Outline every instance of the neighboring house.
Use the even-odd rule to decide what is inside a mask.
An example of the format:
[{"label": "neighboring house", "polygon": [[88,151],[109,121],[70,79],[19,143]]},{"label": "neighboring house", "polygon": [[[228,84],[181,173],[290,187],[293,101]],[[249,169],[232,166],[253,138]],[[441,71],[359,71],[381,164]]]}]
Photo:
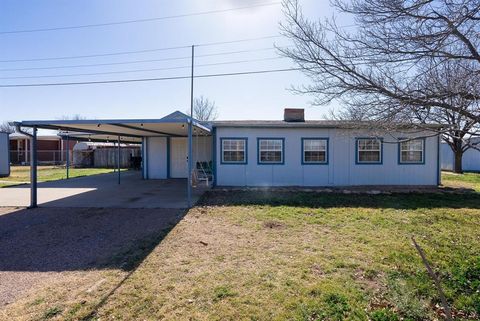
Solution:
[{"label": "neighboring house", "polygon": [[[65,162],[67,146],[66,142],[56,135],[39,135],[37,138],[38,160],[39,164],[60,164]],[[20,133],[14,133],[9,136],[10,161],[12,164],[23,165],[28,165],[31,159],[30,148],[30,138]],[[68,149],[71,151],[76,142],[70,140]]]},{"label": "neighboring house", "polygon": [[71,133],[77,130],[88,134],[91,140],[117,141],[142,144],[142,174],[144,179],[188,178],[188,124],[193,123],[192,156],[194,174],[198,175],[211,170],[215,186],[333,186],[394,185],[437,186],[440,182],[440,139],[438,135],[432,136],[432,131],[420,133],[405,125],[403,132],[390,132],[375,136],[367,130],[354,129],[351,122],[322,120],[304,121],[302,109],[286,109],[283,121],[216,121],[209,123],[202,123],[178,111],[159,119],[143,119],[26,121],[16,124],[26,127],[67,129]]},{"label": "neighboring house", "polygon": [[[480,172],[480,152],[478,149],[470,148],[463,154],[462,161],[462,167],[463,171],[472,172]],[[441,166],[442,170],[453,171],[454,167],[454,160],[455,156],[450,146],[446,143],[442,141],[441,148]],[[474,143],[478,143],[478,147],[480,148],[480,138],[473,138],[472,141]]]},{"label": "neighboring house", "polygon": [[5,132],[0,132],[0,177],[10,176],[10,168],[9,151],[8,153],[9,145],[9,134]]}]

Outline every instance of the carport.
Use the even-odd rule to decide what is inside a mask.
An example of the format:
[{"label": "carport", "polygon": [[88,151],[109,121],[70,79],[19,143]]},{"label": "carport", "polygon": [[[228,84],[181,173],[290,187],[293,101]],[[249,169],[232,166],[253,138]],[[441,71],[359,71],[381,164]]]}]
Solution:
[{"label": "carport", "polygon": [[[181,112],[177,111],[159,119],[119,119],[97,120],[46,120],[13,122],[18,132],[28,135],[31,140],[31,153],[32,157],[31,166],[30,202],[30,208],[37,207],[38,186],[37,181],[37,143],[36,138],[38,129],[58,130],[64,139],[86,140],[91,141],[116,142],[118,149],[118,158],[120,154],[120,145],[127,143],[137,143],[142,145],[142,179],[170,179],[170,144],[173,139],[186,139],[186,159],[179,158],[179,162],[187,163],[187,204],[187,208],[192,206],[192,175],[194,154],[193,153],[193,140],[195,135],[198,144],[199,137],[207,139],[210,135],[211,129],[208,124],[202,123]],[[117,182],[121,183],[121,171],[117,167]],[[32,133],[25,132],[21,128],[33,128]]]}]

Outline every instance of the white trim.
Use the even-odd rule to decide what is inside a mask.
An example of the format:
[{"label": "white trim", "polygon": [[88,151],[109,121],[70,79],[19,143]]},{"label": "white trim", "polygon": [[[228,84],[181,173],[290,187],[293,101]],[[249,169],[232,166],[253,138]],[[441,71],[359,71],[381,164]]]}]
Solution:
[{"label": "white trim", "polygon": [[[372,163],[374,164],[378,163],[382,163],[382,141],[378,139],[374,138],[357,138],[356,142],[357,146],[357,156],[356,154],[357,159],[357,163],[364,164],[368,164]],[[361,160],[360,157],[360,152],[378,152],[379,158],[378,160],[370,161]],[[360,146],[360,142],[362,141],[374,141],[372,142],[378,143],[378,149],[361,149]]]},{"label": "white trim", "polygon": [[[247,143],[246,142],[247,140],[243,138],[221,138],[221,144],[222,142],[221,149],[221,162],[223,163],[236,164],[242,164],[246,162],[246,147]],[[242,152],[243,150],[243,159],[241,160],[225,160],[224,155],[225,151],[230,152]],[[225,142],[236,142],[236,148],[231,148],[227,149],[225,146]],[[243,143],[243,148],[239,148],[239,144],[237,143]]]},{"label": "white trim", "polygon": [[[424,139],[413,139],[406,141],[400,142],[400,156],[399,154],[400,159],[400,163],[405,164],[416,164],[416,163],[420,164],[424,162],[424,147],[425,149],[424,143]],[[421,154],[421,158],[419,161],[413,160],[404,160],[403,157],[403,152],[420,152]],[[418,149],[401,149],[403,148],[403,144],[408,144],[420,141],[421,147],[418,151]]]}]

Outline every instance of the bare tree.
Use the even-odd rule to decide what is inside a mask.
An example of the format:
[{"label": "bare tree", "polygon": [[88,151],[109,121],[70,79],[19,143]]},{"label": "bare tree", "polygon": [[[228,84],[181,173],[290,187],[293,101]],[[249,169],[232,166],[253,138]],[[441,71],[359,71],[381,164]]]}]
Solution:
[{"label": "bare tree", "polygon": [[[353,16],[357,29],[350,29],[339,26],[335,18],[319,21],[310,21],[303,15],[297,0],[284,0],[285,22],[281,24],[282,33],[293,41],[293,48],[277,48],[280,52],[294,61],[312,81],[310,85],[295,88],[298,92],[315,96],[314,104],[321,105],[337,100],[346,108],[342,115],[355,119],[374,121],[376,126],[391,126],[395,123],[410,123],[416,114],[426,116],[431,110],[448,112],[461,117],[462,121],[478,124],[480,120],[480,111],[478,107],[479,92],[470,88],[477,88],[480,74],[480,0],[352,0],[348,2],[332,0],[332,4],[339,13]],[[467,86],[433,86],[427,81],[429,73],[435,72],[436,68],[449,61],[463,62],[464,75],[475,84]],[[437,122],[434,118],[425,117],[414,125],[420,127],[425,124]],[[462,104],[457,104],[460,99]]]},{"label": "bare tree", "polygon": [[214,120],[218,118],[218,110],[216,106],[214,101],[211,101],[203,96],[194,99],[193,113],[193,117],[198,120],[203,121],[210,121]]},{"label": "bare tree", "polygon": [[64,115],[59,118],[59,119],[64,120],[84,120],[87,118],[79,114],[74,114],[72,115]]},{"label": "bare tree", "polygon": [[4,122],[0,124],[0,132],[5,132],[10,134],[15,132],[15,127],[10,125],[8,121],[4,121]]},{"label": "bare tree", "polygon": [[[454,154],[454,172],[459,173],[463,172],[462,165],[463,154],[469,149],[473,148],[478,149],[476,141],[470,138],[480,134],[480,124],[475,120],[465,116],[458,112],[436,107],[431,107],[423,109],[412,109],[412,121],[418,121],[422,123],[432,122],[446,125],[442,131],[442,138],[450,147]],[[478,77],[469,71],[472,69],[471,63],[457,60],[450,60],[440,63],[433,61],[429,64],[435,63],[434,67],[427,65],[422,68],[426,71],[419,83],[420,87],[424,88],[424,93],[435,92],[449,92],[458,91],[471,92],[476,95],[480,95],[480,84],[476,78]],[[478,110],[480,101],[471,100],[459,95],[454,96],[446,96],[444,99],[445,102],[462,110]]]}]

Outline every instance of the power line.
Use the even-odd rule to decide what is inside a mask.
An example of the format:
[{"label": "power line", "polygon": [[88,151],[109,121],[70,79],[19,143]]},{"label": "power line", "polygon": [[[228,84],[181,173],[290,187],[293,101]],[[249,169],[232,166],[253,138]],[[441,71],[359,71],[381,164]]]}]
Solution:
[{"label": "power line", "polygon": [[127,51],[110,53],[96,54],[88,55],[68,56],[52,57],[38,58],[20,59],[4,60],[0,60],[0,63],[19,62],[39,61],[58,60],[72,59],[85,58],[102,57],[109,56],[123,55],[141,53],[153,52],[162,51],[167,51],[171,50],[180,49],[190,48],[192,46],[178,46],[174,47],[166,47],[162,48],[150,49],[131,51]]},{"label": "power line", "polygon": [[128,20],[113,22],[90,24],[71,26],[56,27],[33,29],[16,30],[4,31],[0,31],[0,35],[5,34],[13,34],[26,33],[43,32],[64,30],[79,29],[97,27],[101,27],[117,25],[139,23],[174,19],[195,16],[200,16],[204,15],[215,14],[233,11],[242,10],[259,7],[263,7],[277,5],[281,4],[281,2],[270,2],[268,3],[258,4],[254,5],[238,7],[227,9],[223,9],[207,11],[185,14],[181,14],[175,15],[141,19]]},{"label": "power line", "polygon": [[[22,71],[41,70],[62,69],[71,68],[92,67],[101,66],[120,65],[141,63],[152,62],[170,61],[191,59],[191,56],[185,56],[181,57],[174,57],[157,59],[135,60],[120,62],[105,63],[89,64],[69,65],[57,66],[41,67],[21,68],[10,68],[0,69],[0,71]],[[277,49],[273,47],[266,47],[268,48],[252,49],[233,51],[222,52],[210,54],[196,55],[196,58],[216,56],[229,55],[241,53],[256,52],[272,50]]]},{"label": "power line", "polygon": [[[40,83],[22,84],[18,84],[0,85],[0,88],[25,87],[36,87],[59,86],[82,85],[102,84],[123,83],[141,82],[173,80],[188,79],[192,76],[178,76],[176,77],[146,78],[136,79],[111,80],[99,81],[72,82],[52,83]],[[198,75],[193,78],[209,78],[214,77],[233,76],[255,74],[261,74],[281,72],[296,71],[301,70],[301,68],[289,68],[285,69],[263,70],[228,73],[210,74]]]},{"label": "power line", "polygon": [[195,45],[197,47],[212,46],[219,45],[236,43],[243,42],[247,42],[257,40],[270,39],[283,37],[280,35],[273,35],[271,36],[267,36],[255,38],[249,38],[236,40],[230,41],[215,42],[199,44]]},{"label": "power line", "polygon": [[[133,51],[125,51],[109,53],[97,54],[86,55],[70,56],[50,57],[36,58],[20,59],[4,60],[0,60],[0,63],[21,62],[37,61],[60,60],[72,59],[87,58],[100,57],[122,55],[142,53],[173,50],[191,48],[191,45],[185,45],[183,46],[165,47],[161,48],[149,49]],[[241,39],[229,41],[218,42],[204,43],[195,46],[212,46],[217,45],[237,43],[253,41],[269,39],[283,37],[279,35],[273,35],[271,36],[267,36]]]},{"label": "power line", "polygon": [[[91,76],[96,75],[119,74],[127,73],[146,72],[167,70],[184,69],[191,68],[191,66],[177,66],[175,67],[157,68],[141,69],[118,71],[103,72],[89,73],[65,74],[59,75],[50,75],[28,76],[0,77],[1,80],[14,79],[21,79],[44,78],[72,77],[79,76]],[[286,57],[271,57],[269,58],[264,58],[254,59],[235,61],[223,62],[203,64],[195,65],[195,67],[201,67],[221,65],[240,64],[240,63],[255,62],[271,60],[282,59]]]}]

